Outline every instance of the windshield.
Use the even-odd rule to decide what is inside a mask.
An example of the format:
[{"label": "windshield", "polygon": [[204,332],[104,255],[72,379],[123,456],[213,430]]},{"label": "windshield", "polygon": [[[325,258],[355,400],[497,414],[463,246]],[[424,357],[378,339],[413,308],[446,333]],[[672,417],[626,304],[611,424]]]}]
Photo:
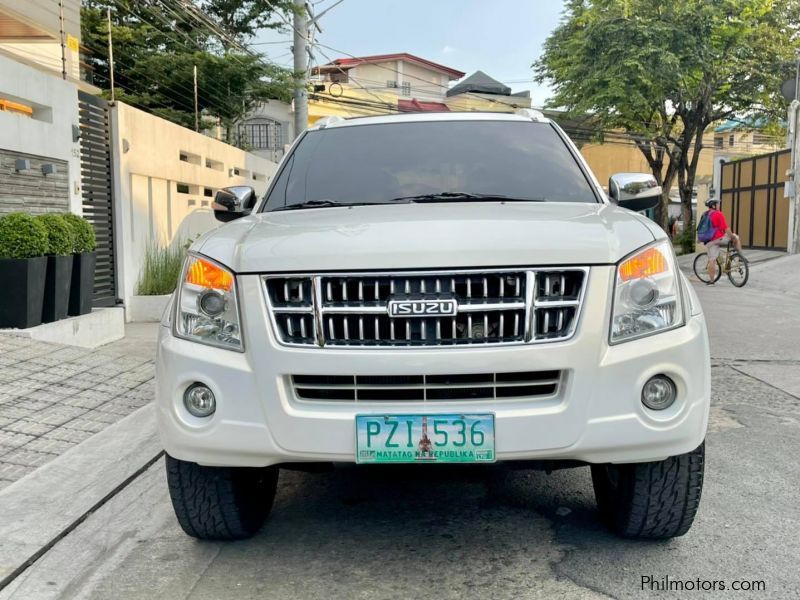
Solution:
[{"label": "windshield", "polygon": [[486,120],[482,121],[452,121],[397,123],[348,126],[308,132],[288,159],[269,195],[264,210],[309,207],[420,201],[477,201],[518,200],[594,203],[598,201],[587,178],[565,143],[549,123]]}]

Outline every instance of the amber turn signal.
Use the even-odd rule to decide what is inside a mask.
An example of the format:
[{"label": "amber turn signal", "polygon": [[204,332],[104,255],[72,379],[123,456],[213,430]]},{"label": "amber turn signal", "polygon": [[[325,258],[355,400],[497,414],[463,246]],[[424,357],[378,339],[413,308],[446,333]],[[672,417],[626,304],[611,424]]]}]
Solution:
[{"label": "amber turn signal", "polygon": [[660,250],[654,247],[651,247],[636,255],[630,258],[620,265],[619,270],[619,276],[622,281],[626,281],[648,277],[667,271],[669,267],[666,258]]},{"label": "amber turn signal", "polygon": [[229,272],[218,266],[208,261],[199,258],[195,258],[188,268],[186,275],[186,282],[195,285],[206,288],[221,290],[228,292],[233,288],[233,277]]}]

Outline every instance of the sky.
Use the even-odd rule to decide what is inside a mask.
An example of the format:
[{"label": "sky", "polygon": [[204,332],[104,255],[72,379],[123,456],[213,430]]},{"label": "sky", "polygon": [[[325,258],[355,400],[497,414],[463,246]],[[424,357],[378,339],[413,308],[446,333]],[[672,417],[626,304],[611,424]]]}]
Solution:
[{"label": "sky", "polygon": [[[317,34],[316,41],[355,56],[407,52],[470,74],[479,69],[510,86],[514,92],[530,89],[533,106],[541,106],[550,93],[547,87],[534,82],[531,64],[540,55],[543,42],[560,21],[563,0],[344,0],[320,19],[323,32]],[[266,53],[270,60],[291,67],[291,29],[284,32],[263,31],[253,42],[271,42],[253,48]],[[314,10],[317,14],[333,4],[335,0],[313,0]],[[347,56],[322,47],[330,60]],[[318,50],[315,58],[318,65],[329,61]]]}]

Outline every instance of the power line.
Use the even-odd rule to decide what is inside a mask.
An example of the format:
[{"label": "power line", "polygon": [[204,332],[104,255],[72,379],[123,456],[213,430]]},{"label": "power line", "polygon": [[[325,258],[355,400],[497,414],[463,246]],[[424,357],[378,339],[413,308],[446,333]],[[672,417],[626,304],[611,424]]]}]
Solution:
[{"label": "power line", "polygon": [[[173,35],[166,33],[157,27],[152,21],[148,21],[141,13],[134,13],[123,6],[119,2],[115,2],[116,7],[121,9],[127,14],[152,27],[161,35],[187,50],[186,45]],[[188,85],[183,85],[178,82],[171,80],[169,85],[162,80],[148,79],[149,82],[154,83],[161,88],[174,92],[177,90],[173,86],[177,86],[182,90],[181,94],[186,94],[193,95],[193,91],[188,88]],[[218,102],[223,102],[225,92],[215,85],[210,82],[204,82],[204,86],[214,94],[206,94],[207,97]],[[156,13],[151,13],[162,23],[169,27],[173,26],[163,15]],[[206,52],[196,41],[191,39],[186,33],[182,32],[185,38],[195,45],[202,52]],[[98,48],[92,48],[93,52],[97,52]],[[106,48],[102,53],[105,54]]]}]

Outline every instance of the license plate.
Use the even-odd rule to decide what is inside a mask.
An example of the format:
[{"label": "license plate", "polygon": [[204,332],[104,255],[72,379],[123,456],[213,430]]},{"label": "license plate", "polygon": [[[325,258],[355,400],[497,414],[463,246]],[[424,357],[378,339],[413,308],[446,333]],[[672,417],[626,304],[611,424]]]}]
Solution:
[{"label": "license plate", "polygon": [[385,463],[412,463],[425,462],[448,463],[470,463],[495,462],[494,437],[494,414],[436,414],[432,415],[356,415],[356,462],[376,464]]}]

